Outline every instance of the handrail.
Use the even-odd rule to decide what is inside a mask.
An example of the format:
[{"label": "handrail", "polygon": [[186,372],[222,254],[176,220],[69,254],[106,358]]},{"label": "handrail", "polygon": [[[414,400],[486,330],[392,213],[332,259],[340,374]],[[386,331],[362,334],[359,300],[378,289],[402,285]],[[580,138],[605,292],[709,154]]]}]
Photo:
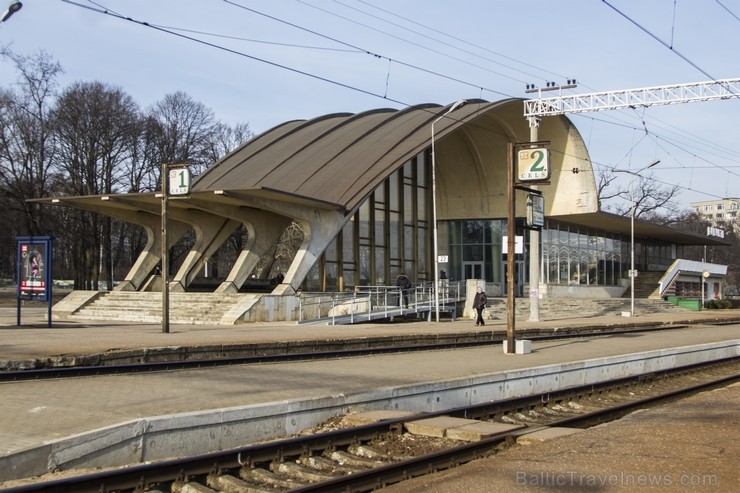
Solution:
[{"label": "handrail", "polygon": [[676,259],[669,268],[664,274],[658,282],[659,286],[659,295],[662,299],[664,293],[672,283],[675,278],[680,274],[680,259]]},{"label": "handrail", "polygon": [[[299,297],[299,322],[324,319],[335,325],[338,317],[349,317],[350,323],[354,323],[359,316],[364,316],[366,321],[371,315],[378,315],[378,318],[387,318],[406,313],[428,311],[435,308],[434,282],[422,282],[413,286],[408,290],[409,300],[409,307],[403,308],[403,295],[399,287],[386,285],[368,286],[357,286],[354,291],[327,293],[302,293]],[[457,302],[460,298],[463,282],[450,283],[445,280],[440,280],[439,299],[440,305],[445,305],[453,301]]]}]

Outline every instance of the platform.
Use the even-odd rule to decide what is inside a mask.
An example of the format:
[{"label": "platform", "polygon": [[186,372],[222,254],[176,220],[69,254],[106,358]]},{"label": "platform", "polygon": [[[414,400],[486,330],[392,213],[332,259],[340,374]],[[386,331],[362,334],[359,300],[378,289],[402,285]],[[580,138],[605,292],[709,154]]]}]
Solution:
[{"label": "platform", "polygon": [[[169,420],[189,419],[194,430],[209,414],[245,412],[254,413],[269,406],[296,409],[309,400],[313,406],[341,400],[346,409],[360,406],[360,396],[376,395],[381,400],[427,384],[435,394],[449,382],[535,371],[560,365],[583,366],[582,362],[623,359],[627,355],[716,345],[736,354],[740,349],[740,328],[736,325],[707,325],[700,327],[579,339],[536,342],[530,355],[505,355],[500,345],[468,349],[358,357],[346,359],[114,376],[4,384],[0,408],[0,460],[55,443],[63,453],[67,437],[78,434],[77,446],[91,430],[118,430],[121,423],[135,423],[137,427],[166,427]],[[176,325],[165,335],[157,325],[111,325],[77,323],[48,328],[43,325],[43,314],[39,314],[36,327],[0,326],[0,358],[13,360],[92,354],[122,348],[148,349],[166,346],[195,347],[206,344],[242,344],[246,342],[278,342],[402,335],[432,336],[442,333],[466,333],[477,329],[472,320],[341,326],[303,326],[269,323],[231,327]],[[734,321],[740,320],[737,310],[670,314],[655,314],[632,318],[615,317],[579,318],[517,323],[517,327],[600,327],[638,324]],[[313,424],[306,419],[281,424],[276,433],[305,428]],[[506,333],[505,321],[490,321],[492,331]],[[7,322],[8,313],[0,311],[0,322]],[[429,407],[445,406],[444,398]],[[52,462],[64,458],[52,455]]]}]

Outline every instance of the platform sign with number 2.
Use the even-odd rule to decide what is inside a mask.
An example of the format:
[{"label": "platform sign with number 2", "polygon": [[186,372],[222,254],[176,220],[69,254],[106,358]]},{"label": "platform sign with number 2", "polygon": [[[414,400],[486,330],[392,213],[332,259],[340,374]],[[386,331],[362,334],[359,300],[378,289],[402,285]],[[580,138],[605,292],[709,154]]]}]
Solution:
[{"label": "platform sign with number 2", "polygon": [[526,149],[522,149],[518,151],[517,168],[517,177],[519,181],[541,181],[548,180],[550,176],[549,155],[549,150],[546,148],[530,148]]}]

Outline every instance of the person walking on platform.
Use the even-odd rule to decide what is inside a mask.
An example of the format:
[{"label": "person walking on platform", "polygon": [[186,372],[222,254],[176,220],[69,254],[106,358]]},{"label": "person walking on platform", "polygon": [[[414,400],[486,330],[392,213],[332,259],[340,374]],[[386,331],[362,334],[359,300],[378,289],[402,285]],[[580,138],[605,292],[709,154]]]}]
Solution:
[{"label": "person walking on platform", "polygon": [[473,307],[477,313],[476,326],[484,326],[485,324],[483,317],[483,311],[486,307],[487,299],[486,295],[482,287],[478,286],[473,302]]},{"label": "person walking on platform", "polygon": [[408,308],[409,306],[409,291],[412,286],[412,284],[408,277],[402,272],[396,277],[396,287],[400,290],[399,297],[399,305]]}]

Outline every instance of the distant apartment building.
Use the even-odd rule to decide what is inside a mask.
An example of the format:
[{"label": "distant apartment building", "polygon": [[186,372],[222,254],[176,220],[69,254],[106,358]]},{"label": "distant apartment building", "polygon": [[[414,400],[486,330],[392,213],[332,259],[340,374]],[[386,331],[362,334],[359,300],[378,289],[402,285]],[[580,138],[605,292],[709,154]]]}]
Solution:
[{"label": "distant apartment building", "polygon": [[722,221],[731,222],[735,222],[740,215],[740,198],[724,198],[710,201],[691,202],[690,207],[714,223]]}]

